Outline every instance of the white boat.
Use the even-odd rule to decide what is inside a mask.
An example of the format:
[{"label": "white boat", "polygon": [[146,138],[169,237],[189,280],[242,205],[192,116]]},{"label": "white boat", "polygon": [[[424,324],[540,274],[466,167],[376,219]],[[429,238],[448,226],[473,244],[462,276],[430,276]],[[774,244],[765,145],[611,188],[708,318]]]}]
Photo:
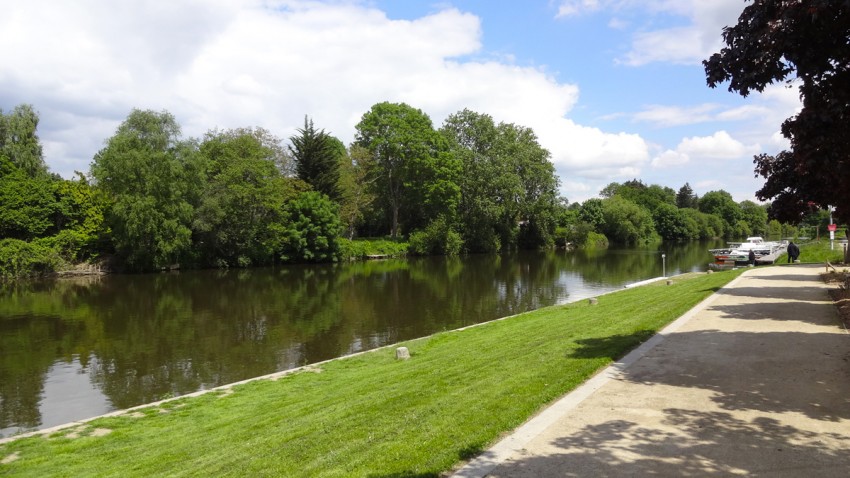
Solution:
[{"label": "white boat", "polygon": [[782,247],[782,244],[778,242],[765,241],[762,237],[757,236],[747,237],[746,242],[740,242],[730,243],[724,248],[710,249],[709,252],[714,256],[715,262],[748,262],[750,250],[754,253],[756,261],[760,258],[774,253]]}]

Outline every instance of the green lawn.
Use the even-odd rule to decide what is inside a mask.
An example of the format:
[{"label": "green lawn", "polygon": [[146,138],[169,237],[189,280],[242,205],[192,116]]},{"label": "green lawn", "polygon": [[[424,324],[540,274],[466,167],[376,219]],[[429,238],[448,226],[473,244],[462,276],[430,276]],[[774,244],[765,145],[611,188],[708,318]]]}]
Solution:
[{"label": "green lawn", "polygon": [[[843,262],[843,247],[837,238],[834,242],[832,249],[828,237],[827,239],[813,240],[808,242],[800,243],[800,254],[799,261],[805,263],[824,263],[828,261],[833,264]],[[787,252],[777,259],[776,264],[783,264],[787,263]]]},{"label": "green lawn", "polygon": [[221,392],[174,400],[132,415],[98,419],[77,430],[19,439],[0,446],[0,475],[44,477],[55,476],[214,476],[433,477],[482,451],[540,410],[646,339],[741,273],[744,269],[710,274],[694,274],[678,277],[669,286],[663,281],[602,296],[596,306],[584,301],[564,306],[555,306],[460,331],[447,332],[401,344],[411,349],[411,360],[396,361],[394,347],[321,364],[316,370],[294,373],[277,380],[259,380],[233,388],[233,393]]}]

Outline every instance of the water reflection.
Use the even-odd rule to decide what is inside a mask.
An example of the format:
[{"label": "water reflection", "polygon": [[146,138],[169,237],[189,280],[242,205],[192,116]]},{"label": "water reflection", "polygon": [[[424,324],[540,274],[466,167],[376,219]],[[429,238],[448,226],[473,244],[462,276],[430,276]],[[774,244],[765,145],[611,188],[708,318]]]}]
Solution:
[{"label": "water reflection", "polygon": [[[589,297],[640,280],[661,275],[660,250],[656,248],[622,251],[529,253],[503,256],[485,255],[455,259],[433,258],[231,271],[204,271],[64,280],[5,285],[0,296],[0,437],[28,429],[42,428],[278,371],[449,329],[453,329],[545,306]],[[706,267],[706,244],[662,248],[667,253],[668,275]]]}]

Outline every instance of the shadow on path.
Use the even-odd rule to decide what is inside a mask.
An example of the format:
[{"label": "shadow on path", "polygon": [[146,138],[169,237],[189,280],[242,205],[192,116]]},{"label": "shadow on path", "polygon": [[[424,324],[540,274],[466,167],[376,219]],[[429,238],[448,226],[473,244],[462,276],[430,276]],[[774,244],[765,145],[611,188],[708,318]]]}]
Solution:
[{"label": "shadow on path", "polygon": [[[487,476],[497,477],[650,476],[726,476],[733,475],[846,477],[850,468],[850,350],[850,336],[842,330],[836,314],[814,269],[757,272],[743,276],[734,287],[721,289],[713,303],[627,368],[617,370],[615,378],[565,415],[558,422]],[[635,338],[629,335],[583,341],[573,357],[605,357],[610,343]]]}]

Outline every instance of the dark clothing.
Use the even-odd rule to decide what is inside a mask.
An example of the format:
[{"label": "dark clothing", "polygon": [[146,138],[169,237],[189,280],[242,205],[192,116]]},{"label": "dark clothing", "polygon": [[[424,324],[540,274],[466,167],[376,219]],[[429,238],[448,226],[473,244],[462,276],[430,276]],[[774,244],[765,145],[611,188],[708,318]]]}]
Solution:
[{"label": "dark clothing", "polygon": [[790,242],[787,248],[788,258],[789,263],[796,261],[800,254],[800,250],[798,246],[792,242]]},{"label": "dark clothing", "polygon": [[748,256],[748,260],[749,264],[755,265],[755,254],[753,250],[750,250]]}]

